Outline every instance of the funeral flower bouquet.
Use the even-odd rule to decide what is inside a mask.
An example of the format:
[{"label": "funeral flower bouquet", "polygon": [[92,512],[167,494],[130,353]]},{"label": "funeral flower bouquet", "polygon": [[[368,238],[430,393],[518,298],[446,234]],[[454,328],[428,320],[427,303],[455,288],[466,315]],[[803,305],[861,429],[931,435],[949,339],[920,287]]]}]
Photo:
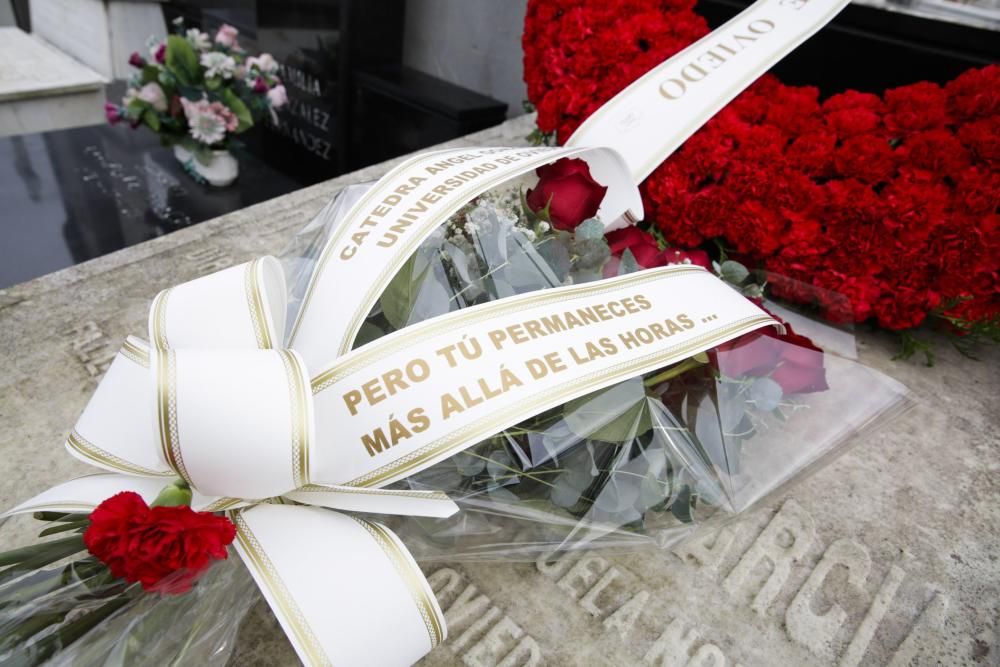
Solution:
[{"label": "funeral flower bouquet", "polygon": [[237,28],[224,24],[213,37],[195,28],[185,29],[182,20],[174,23],[175,32],[162,41],[152,41],[148,56],[135,52],[128,61],[136,69],[121,104],[105,103],[106,118],[113,125],[126,120],[133,129],[144,126],[158,134],[164,145],[174,147],[176,154],[194,176],[212,181],[222,178],[197,166],[210,167],[214,157],[238,146],[236,136],[248,130],[262,117],[287,103],[286,91],[277,74],[279,65],[268,52],[253,57],[239,45]]},{"label": "funeral flower bouquet", "polygon": [[[671,248],[657,231],[636,226],[644,208],[635,177],[650,145],[625,143],[619,151],[600,144],[562,148],[452,148],[406,158],[376,183],[346,187],[295,236],[281,258],[266,256],[167,288],[152,299],[147,341],[129,336],[65,442],[69,454],[101,471],[62,483],[7,511],[46,521],[42,540],[0,555],[0,661],[37,665],[49,659],[76,664],[225,663],[254,585],[260,590],[305,664],[412,664],[445,639],[447,624],[416,559],[536,558],[539,554],[593,548],[669,547],[699,528],[728,520],[841,451],[849,439],[906,406],[906,388],[858,362],[850,333],[820,325],[765,300],[771,276],[751,272],[729,257]],[[832,6],[764,1],[747,11],[797,12],[781,42],[793,44],[828,20]],[[738,89],[761,72],[762,62],[723,84]]]},{"label": "funeral flower bouquet", "polygon": [[[761,329],[667,367],[657,369],[542,412],[400,482],[400,488],[443,490],[466,511],[447,518],[409,518],[392,524],[419,559],[533,558],[547,551],[586,548],[635,548],[643,544],[670,545],[687,536],[697,523],[731,517],[831,451],[861,424],[853,392],[872,382],[872,416],[899,408],[902,388],[851,361],[826,352],[785,321],[782,330]],[[354,345],[361,346],[421,321],[502,298],[669,265],[700,266],[712,271],[737,293],[763,307],[768,274],[753,274],[734,260],[713,261],[706,252],[677,250],[637,225],[608,231],[595,215],[608,188],[594,179],[584,159],[563,158],[473,199],[425,240],[391,281],[362,325]],[[496,346],[586,327],[592,322],[650,309],[650,304],[640,296],[581,310],[563,310],[491,336]],[[693,327],[691,319],[684,314],[567,350],[570,358],[581,364]],[[326,227],[306,227],[284,257],[295,293],[296,273],[310,274]],[[445,398],[442,413],[458,412],[505,389],[502,373],[493,384],[484,381]],[[398,421],[365,437],[364,444],[374,453],[393,447],[421,425]],[[823,338],[851,337],[847,333],[780,309],[801,326]],[[470,359],[483,352],[474,343],[460,341],[445,353],[456,359]],[[814,429],[808,447],[787,436],[802,430],[801,420]]]}]

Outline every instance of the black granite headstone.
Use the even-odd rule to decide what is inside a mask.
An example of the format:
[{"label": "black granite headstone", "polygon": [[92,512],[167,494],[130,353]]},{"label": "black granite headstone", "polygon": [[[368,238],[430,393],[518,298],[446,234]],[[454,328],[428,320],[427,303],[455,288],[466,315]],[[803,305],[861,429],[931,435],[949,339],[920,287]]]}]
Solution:
[{"label": "black granite headstone", "polygon": [[179,0],[163,7],[168,21],[181,15],[188,26],[196,26],[212,34],[225,22],[240,29],[240,43],[252,53],[268,52],[280,62],[279,75],[285,86],[290,103],[243,138],[250,149],[277,168],[307,182],[317,182],[347,171],[349,164],[346,147],[351,134],[352,76],[356,69],[401,61],[404,0],[258,0],[236,4],[226,0]]}]

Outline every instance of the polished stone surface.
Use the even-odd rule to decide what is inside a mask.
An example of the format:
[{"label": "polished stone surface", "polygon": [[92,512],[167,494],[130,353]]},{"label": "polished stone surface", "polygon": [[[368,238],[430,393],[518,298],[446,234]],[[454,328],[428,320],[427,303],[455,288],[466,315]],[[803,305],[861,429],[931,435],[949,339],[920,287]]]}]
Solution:
[{"label": "polished stone surface", "polygon": [[[993,665],[1000,661],[1000,439],[1000,349],[983,350],[980,362],[964,358],[941,341],[938,366],[891,361],[895,342],[886,334],[863,332],[859,337],[860,359],[911,387],[918,403],[888,428],[866,435],[843,457],[728,527],[673,552],[649,552],[627,556],[592,555],[551,563],[430,563],[424,565],[449,619],[449,639],[422,662],[426,665],[656,665],[679,666],[864,665]],[[144,331],[149,301],[160,288],[281,248],[291,232],[304,224],[343,184],[375,178],[390,166],[383,164],[299,191],[0,292],[0,452],[6,473],[0,477],[0,505],[6,507],[69,476],[89,471],[64,453],[61,442],[126,333]],[[296,658],[265,604],[259,603],[243,625],[233,666],[295,665]],[[523,117],[460,143],[504,145],[521,143],[532,124]],[[31,520],[20,519],[4,529],[12,542],[31,539]]]},{"label": "polished stone surface", "polygon": [[157,136],[146,128],[110,127],[105,123],[93,126],[0,139],[0,217],[4,221],[0,233],[0,289],[5,287],[118,250],[298,189],[301,184],[250,155],[241,155],[239,179],[229,187],[217,188],[195,182],[167,148],[162,147]]}]

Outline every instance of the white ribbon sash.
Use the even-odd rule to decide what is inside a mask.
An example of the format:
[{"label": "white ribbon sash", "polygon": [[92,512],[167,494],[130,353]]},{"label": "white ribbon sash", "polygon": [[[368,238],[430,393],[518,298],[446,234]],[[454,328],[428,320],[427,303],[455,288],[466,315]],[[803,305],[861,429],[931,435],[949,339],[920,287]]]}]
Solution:
[{"label": "white ribbon sash", "polygon": [[[739,90],[836,13],[846,0],[761,0],[741,16],[639,80],[583,125],[566,148],[453,149],[417,156],[400,165],[359,198],[331,232],[285,350],[286,288],[279,263],[269,256],[173,287],[155,297],[149,316],[150,345],[129,336],[67,440],[70,454],[103,470],[54,487],[7,512],[55,511],[86,512],[117,492],[131,490],[152,501],[170,477],[181,476],[192,485],[194,509],[228,512],[238,529],[236,547],[305,664],[412,664],[446,637],[445,621],[429,586],[407,550],[385,526],[341,512],[379,513],[447,517],[458,509],[442,492],[383,488],[549,407],[701,352],[754,329],[778,323],[697,266],[675,267],[504,299],[422,322],[349,352],[362,322],[388,283],[417,246],[466,202],[503,182],[562,157],[581,157],[608,192],[598,216],[610,227],[630,223],[643,215],[636,183]],[[730,58],[719,58],[727,39],[750,45]],[[660,91],[671,78],[683,83],[674,99]],[[757,38],[736,39],[745,30]]]},{"label": "white ribbon sash", "polygon": [[849,4],[849,0],[759,0],[736,17],[647,73],[620,92],[585,120],[566,142],[567,146],[614,146],[627,163],[635,183],[640,183],[702,125],[773,65],[820,29]]},{"label": "white ribbon sash", "polygon": [[519,148],[454,149],[417,155],[392,170],[359,199],[329,237],[307,289],[299,316],[291,331],[290,345],[302,355],[309,369],[316,369],[350,350],[363,321],[397,271],[423,241],[462,206],[480,194],[558,158],[577,157],[586,160],[595,179],[609,188],[597,216],[615,226],[642,218],[642,201],[623,161],[616,152],[605,148]]}]

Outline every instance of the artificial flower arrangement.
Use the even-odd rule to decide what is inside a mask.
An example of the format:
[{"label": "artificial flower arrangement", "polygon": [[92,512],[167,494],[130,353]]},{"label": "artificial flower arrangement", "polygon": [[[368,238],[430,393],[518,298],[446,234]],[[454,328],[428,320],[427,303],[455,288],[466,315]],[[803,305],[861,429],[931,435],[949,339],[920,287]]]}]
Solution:
[{"label": "artificial flower arrangement", "polygon": [[237,163],[228,151],[239,146],[236,136],[248,130],[263,116],[287,104],[287,94],[277,74],[279,65],[268,52],[253,57],[239,45],[237,29],[224,23],[213,37],[195,28],[185,29],[181,19],[174,22],[175,33],[163,40],[150,43],[148,59],[136,51],[128,61],[137,70],[120,105],[105,103],[106,118],[113,125],[126,120],[134,129],[144,125],[159,135],[164,146],[171,147],[188,172],[198,180],[215,185],[226,185],[237,177]]},{"label": "artificial flower arrangement", "polygon": [[[647,177],[642,185],[649,232],[679,248],[725,252],[749,266],[775,273],[774,295],[812,306],[836,322],[871,322],[901,335],[903,357],[923,350],[932,361],[932,348],[913,333],[925,322],[944,328],[961,351],[971,353],[978,342],[1000,342],[1000,272],[995,259],[1000,255],[1000,66],[969,70],[944,86],[924,81],[876,95],[849,91],[820,100],[817,88],[788,86],[767,75],[739,96]],[[627,0],[591,6],[574,0],[533,0],[528,6],[523,43],[527,92],[538,111],[536,138],[563,141],[601,105],[657,64],[709,32],[691,1]]]}]

